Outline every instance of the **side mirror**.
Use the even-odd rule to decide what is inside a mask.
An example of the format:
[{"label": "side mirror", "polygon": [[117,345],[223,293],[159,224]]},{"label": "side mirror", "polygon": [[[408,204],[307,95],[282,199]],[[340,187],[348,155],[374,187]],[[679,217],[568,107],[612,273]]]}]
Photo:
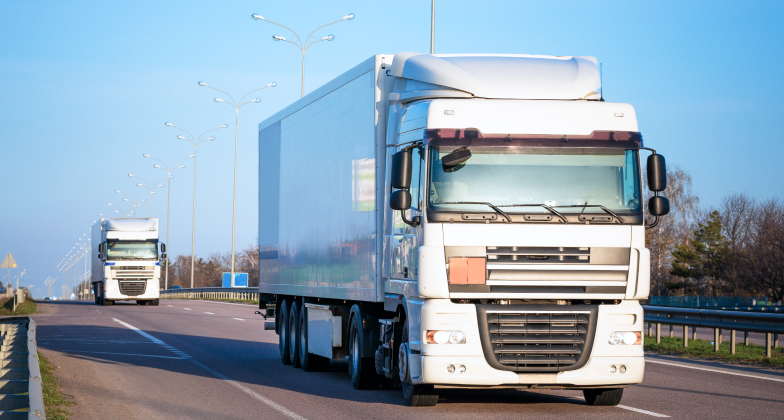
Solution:
[{"label": "side mirror", "polygon": [[[392,158],[392,162],[390,182],[392,187],[396,189],[407,189],[410,187],[412,170],[412,155],[411,151],[404,151],[406,150],[395,153]],[[410,194],[409,196],[409,208],[410,206]]]},{"label": "side mirror", "polygon": [[655,196],[651,197],[648,203],[648,210],[651,215],[659,217],[659,216],[663,216],[669,213],[669,200],[662,196]]},{"label": "side mirror", "polygon": [[408,210],[411,206],[411,193],[407,190],[397,190],[392,192],[390,196],[390,207],[394,210],[398,210],[403,211]]},{"label": "side mirror", "polygon": [[161,255],[161,259],[164,260],[168,259],[167,258],[167,254],[166,253],[162,253]]},{"label": "side mirror", "polygon": [[659,154],[651,154],[647,160],[647,168],[648,186],[651,191],[658,192],[665,190],[667,182],[666,175],[666,167],[665,158]]},{"label": "side mirror", "polygon": [[104,245],[105,244],[101,243],[98,248],[99,253],[102,253],[103,251]]},{"label": "side mirror", "polygon": [[166,253],[166,245],[163,243],[161,243],[160,246],[161,253]]},{"label": "side mirror", "polygon": [[101,253],[98,254],[98,259],[101,260],[103,259],[103,254]]}]

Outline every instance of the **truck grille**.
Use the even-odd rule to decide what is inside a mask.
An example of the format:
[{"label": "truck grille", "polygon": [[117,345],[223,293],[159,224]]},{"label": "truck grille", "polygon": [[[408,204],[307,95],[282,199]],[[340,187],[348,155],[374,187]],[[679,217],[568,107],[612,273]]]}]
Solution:
[{"label": "truck grille", "polygon": [[486,251],[487,255],[488,263],[521,264],[590,264],[590,248],[585,247],[581,248],[575,247],[487,247]]},{"label": "truck grille", "polygon": [[483,351],[489,364],[498,369],[520,372],[557,372],[578,369],[587,362],[592,345],[598,307],[594,305],[580,305],[573,309],[565,305],[477,305]]},{"label": "truck grille", "polygon": [[120,293],[127,296],[136,296],[144,294],[146,287],[146,281],[133,281],[135,282],[127,281],[120,281],[119,284]]},{"label": "truck grille", "polygon": [[111,273],[112,277],[117,278],[130,278],[134,279],[141,278],[153,278],[155,274],[155,266],[117,266],[112,268]]}]

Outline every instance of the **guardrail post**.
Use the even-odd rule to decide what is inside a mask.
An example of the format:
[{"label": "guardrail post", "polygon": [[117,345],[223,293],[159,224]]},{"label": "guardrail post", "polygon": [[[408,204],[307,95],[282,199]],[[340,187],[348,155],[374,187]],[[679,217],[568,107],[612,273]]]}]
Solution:
[{"label": "guardrail post", "polygon": [[744,345],[747,346],[749,345],[749,333],[748,331],[744,331]]},{"label": "guardrail post", "polygon": [[771,356],[771,339],[772,334],[771,333],[767,333],[765,334],[766,338],[766,357],[770,358]]},{"label": "guardrail post", "polygon": [[692,339],[695,340],[697,339],[697,327],[695,326],[693,327],[692,328]]},{"label": "guardrail post", "polygon": [[734,355],[736,354],[736,330],[731,330],[731,354]]},{"label": "guardrail post", "polygon": [[660,323],[656,323],[656,342],[658,345],[661,341],[661,325]]},{"label": "guardrail post", "polygon": [[719,351],[720,341],[720,329],[718,328],[714,328],[714,351],[718,352]]},{"label": "guardrail post", "polygon": [[683,346],[684,348],[688,348],[688,326],[683,325]]},{"label": "guardrail post", "polygon": [[673,335],[673,330],[674,328],[672,324],[670,324],[669,327],[669,337],[672,338],[674,334]]},{"label": "guardrail post", "polygon": [[774,335],[773,347],[775,348],[779,346],[779,335],[780,334],[776,333]]},{"label": "guardrail post", "polygon": [[719,332],[719,343],[722,343],[723,341],[723,331],[720,327]]}]

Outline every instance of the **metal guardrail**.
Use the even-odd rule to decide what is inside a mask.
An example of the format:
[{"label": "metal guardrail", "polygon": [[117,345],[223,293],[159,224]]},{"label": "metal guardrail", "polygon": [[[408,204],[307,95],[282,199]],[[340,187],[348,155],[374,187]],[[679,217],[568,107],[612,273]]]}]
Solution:
[{"label": "metal guardrail", "polygon": [[651,330],[654,324],[656,329],[655,335],[657,344],[661,342],[661,324],[671,325],[670,336],[672,336],[672,325],[683,326],[683,339],[684,347],[688,347],[688,327],[692,327],[692,339],[696,339],[696,328],[709,328],[714,330],[714,350],[719,352],[719,345],[723,341],[722,330],[731,330],[731,354],[735,354],[736,338],[736,331],[744,331],[744,342],[748,346],[748,332],[764,333],[766,338],[766,356],[771,358],[771,345],[778,348],[778,334],[784,333],[784,314],[770,313],[747,312],[734,310],[719,310],[657,306],[644,306],[644,319],[648,324],[647,331],[649,336],[653,336]]},{"label": "metal guardrail", "polygon": [[216,288],[201,288],[165,290],[160,291],[160,298],[165,299],[214,299],[241,300],[259,301],[259,291],[255,288]]},{"label": "metal guardrail", "polygon": [[36,341],[36,325],[34,319],[26,317],[20,317],[0,318],[0,337],[2,341],[0,352],[0,411],[0,419],[20,419],[35,420],[46,419],[43,397],[42,380],[39,364]]}]

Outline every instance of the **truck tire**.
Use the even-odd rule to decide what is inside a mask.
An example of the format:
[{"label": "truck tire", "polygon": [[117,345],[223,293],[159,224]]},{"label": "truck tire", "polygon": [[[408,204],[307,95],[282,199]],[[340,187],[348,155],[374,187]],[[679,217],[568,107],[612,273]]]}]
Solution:
[{"label": "truck tire", "polygon": [[354,388],[358,390],[367,389],[375,389],[379,388],[381,377],[376,373],[375,366],[375,359],[372,357],[364,358],[360,356],[364,353],[362,347],[364,342],[362,335],[364,332],[360,323],[360,314],[356,313],[351,319],[349,330],[349,371]]},{"label": "truck tire", "polygon": [[104,297],[102,297],[101,301],[101,305],[104,306],[112,306],[114,305],[114,301],[110,300],[108,300]]},{"label": "truck tire", "polygon": [[596,406],[615,406],[619,404],[622,398],[623,392],[623,388],[617,388],[615,389],[587,389],[583,390],[584,395],[587,405]]},{"label": "truck tire", "polygon": [[[408,362],[402,357],[398,357],[400,377],[405,404],[409,406],[436,406],[439,397],[433,385],[427,384],[412,384],[409,370],[404,364]],[[406,320],[403,328],[400,348],[407,348],[409,335],[408,330],[408,321]]]},{"label": "truck tire", "polygon": [[138,300],[136,301],[137,305],[142,305],[140,306],[148,305],[149,303],[149,301]]},{"label": "truck tire", "polygon": [[148,304],[152,306],[159,306],[159,299],[154,299],[156,300],[149,301]]},{"label": "truck tire", "polygon": [[290,339],[289,350],[290,358],[292,366],[299,369],[301,366],[299,355],[299,308],[300,304],[295,300],[290,305],[288,325],[289,329],[289,341]]},{"label": "truck tire", "polygon": [[278,315],[279,327],[279,348],[281,360],[284,365],[288,365],[291,364],[290,353],[289,330],[288,326],[289,312],[289,304],[288,300],[282,300],[280,304],[280,311]]},{"label": "truck tire", "polygon": [[308,352],[308,336],[307,313],[307,309],[303,307],[300,309],[299,324],[299,359],[302,369],[307,372],[324,371],[328,368],[331,359]]}]

